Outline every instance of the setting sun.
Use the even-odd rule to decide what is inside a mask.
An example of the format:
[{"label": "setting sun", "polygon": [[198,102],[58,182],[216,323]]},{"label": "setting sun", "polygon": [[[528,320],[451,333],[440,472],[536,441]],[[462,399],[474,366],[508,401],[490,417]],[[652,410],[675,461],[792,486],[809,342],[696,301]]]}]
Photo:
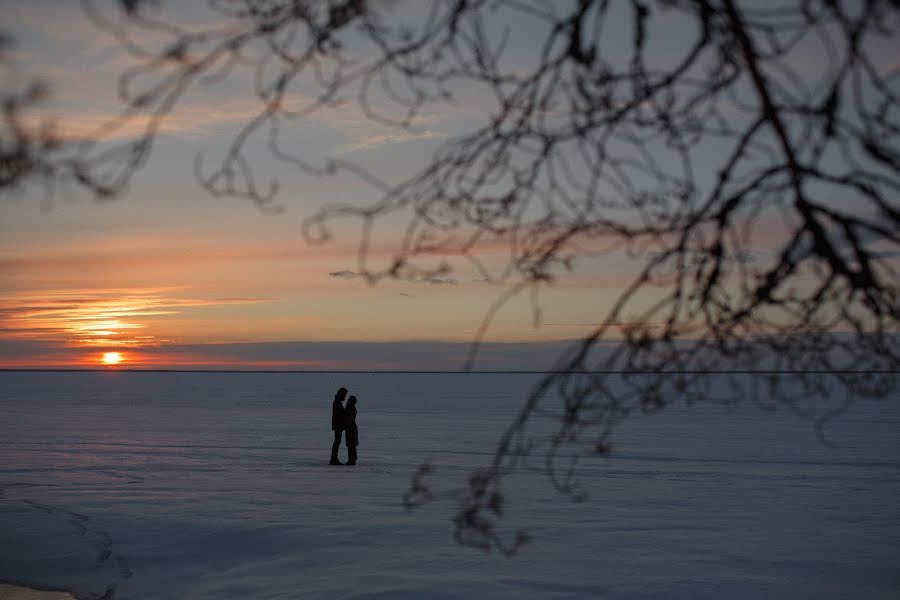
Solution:
[{"label": "setting sun", "polygon": [[102,356],[102,363],[105,365],[117,365],[122,362],[123,356],[118,352],[105,352]]}]

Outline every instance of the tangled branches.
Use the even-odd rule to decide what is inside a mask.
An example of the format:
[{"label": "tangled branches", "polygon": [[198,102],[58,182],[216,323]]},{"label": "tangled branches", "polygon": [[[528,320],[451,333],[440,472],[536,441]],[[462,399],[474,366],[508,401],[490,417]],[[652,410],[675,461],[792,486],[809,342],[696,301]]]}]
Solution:
[{"label": "tangled branches", "polygon": [[[640,265],[633,281],[609,307],[598,307],[598,324],[557,361],[498,444],[493,463],[473,476],[456,521],[461,542],[514,551],[498,534],[504,476],[536,455],[558,489],[578,497],[576,460],[587,451],[606,453],[614,424],[635,411],[657,411],[678,398],[704,398],[704,372],[750,369],[767,378],[766,403],[785,404],[816,419],[826,414],[818,402],[830,394],[882,396],[892,390],[900,358],[898,338],[900,230],[900,70],[887,58],[896,55],[900,12],[890,0],[851,2],[796,0],[764,4],[731,0],[574,0],[562,3],[527,0],[459,0],[418,4],[407,25],[393,2],[370,0],[210,0],[215,24],[189,30],[166,20],[146,0],[121,1],[115,11],[86,0],[86,12],[139,62],[119,79],[125,112],[81,146],[71,170],[99,195],[119,194],[150,151],[160,125],[190,86],[215,84],[249,68],[259,106],[211,172],[198,162],[198,177],[209,192],[246,198],[267,209],[276,206],[277,183],[258,181],[245,149],[250,139],[263,138],[275,158],[312,174],[347,169],[374,185],[378,198],[373,204],[326,206],[305,224],[310,240],[326,241],[333,219],[354,217],[365,224],[359,246],[360,270],[370,280],[444,275],[450,256],[467,260],[482,278],[507,286],[481,327],[475,349],[496,310],[517,293],[538,293],[574,268],[624,256]],[[352,94],[368,118],[402,128],[413,128],[420,113],[454,100],[460,90],[475,90],[488,106],[479,125],[444,144],[426,168],[406,181],[389,185],[357,165],[332,160],[318,167],[281,143],[284,127]],[[390,263],[377,269],[367,262],[370,235],[378,220],[400,213],[408,224]],[[124,143],[101,144],[117,126],[137,120],[144,123],[142,136]],[[410,507],[432,498],[421,472],[407,501]],[[502,246],[506,258],[500,266],[482,258],[485,245]],[[553,424],[553,432],[531,435],[529,428],[543,418]]]},{"label": "tangled branches", "polygon": [[9,55],[11,41],[0,33],[0,80],[4,92],[0,92],[0,185],[0,194],[10,194],[18,192],[26,181],[36,179],[51,181],[55,175],[54,158],[60,147],[60,140],[55,136],[51,121],[44,121],[36,126],[27,117],[40,106],[47,93],[47,86],[38,80],[27,80],[23,82]]}]

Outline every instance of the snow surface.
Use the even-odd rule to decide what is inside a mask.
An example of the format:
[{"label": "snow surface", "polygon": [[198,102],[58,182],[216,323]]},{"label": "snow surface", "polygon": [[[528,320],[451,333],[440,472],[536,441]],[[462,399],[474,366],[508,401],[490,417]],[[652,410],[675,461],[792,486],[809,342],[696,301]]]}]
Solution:
[{"label": "snow surface", "polygon": [[10,584],[0,583],[0,600],[73,600],[70,594],[63,592],[31,589],[26,587],[15,586]]},{"label": "snow surface", "polygon": [[[0,372],[0,580],[73,591],[79,598],[152,599],[301,598],[888,598],[900,592],[900,413],[896,400],[861,402],[826,428],[835,449],[821,444],[811,424],[785,411],[765,412],[752,406],[676,405],[654,416],[632,418],[619,429],[611,458],[589,458],[583,464],[590,500],[575,504],[557,495],[542,477],[523,472],[509,482],[509,527],[526,529],[533,540],[513,559],[460,547],[452,539],[453,500],[443,500],[409,514],[400,500],[416,467],[429,459],[441,486],[461,486],[472,468],[489,461],[492,443],[514,414],[536,376],[472,374],[26,373]],[[330,405],[335,389],[343,384],[359,397],[360,465],[329,468]]]}]

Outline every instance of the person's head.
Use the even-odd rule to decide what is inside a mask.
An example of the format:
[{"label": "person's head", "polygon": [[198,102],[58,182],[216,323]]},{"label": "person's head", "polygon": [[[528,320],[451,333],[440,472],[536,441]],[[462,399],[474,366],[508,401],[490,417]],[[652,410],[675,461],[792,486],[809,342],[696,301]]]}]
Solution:
[{"label": "person's head", "polygon": [[356,404],[357,400],[356,396],[351,396],[348,400],[348,407],[354,407]]},{"label": "person's head", "polygon": [[342,401],[344,400],[348,392],[347,388],[342,387],[336,392],[335,397],[336,399]]}]

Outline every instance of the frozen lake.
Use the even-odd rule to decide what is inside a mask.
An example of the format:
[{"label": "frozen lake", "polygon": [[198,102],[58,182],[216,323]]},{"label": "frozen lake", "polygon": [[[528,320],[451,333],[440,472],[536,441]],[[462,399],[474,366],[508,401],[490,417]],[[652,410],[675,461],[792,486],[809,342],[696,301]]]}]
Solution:
[{"label": "frozen lake", "polygon": [[[409,514],[400,502],[415,469],[426,459],[435,467],[435,479],[448,487],[462,486],[470,469],[489,461],[494,441],[515,413],[536,375],[157,373],[114,372],[32,373],[2,372],[0,380],[0,580],[71,590],[80,598],[149,599],[298,598],[895,598],[900,590],[900,410],[897,400],[861,401],[825,429],[835,448],[822,445],[812,425],[787,411],[765,412],[751,406],[675,405],[657,415],[634,417],[617,430],[612,455],[583,461],[588,501],[575,504],[556,494],[542,477],[524,472],[509,482],[509,527],[526,529],[533,540],[513,559],[457,546],[452,539],[453,501],[444,499]],[[360,465],[329,468],[331,399],[340,385],[359,395]]]}]

